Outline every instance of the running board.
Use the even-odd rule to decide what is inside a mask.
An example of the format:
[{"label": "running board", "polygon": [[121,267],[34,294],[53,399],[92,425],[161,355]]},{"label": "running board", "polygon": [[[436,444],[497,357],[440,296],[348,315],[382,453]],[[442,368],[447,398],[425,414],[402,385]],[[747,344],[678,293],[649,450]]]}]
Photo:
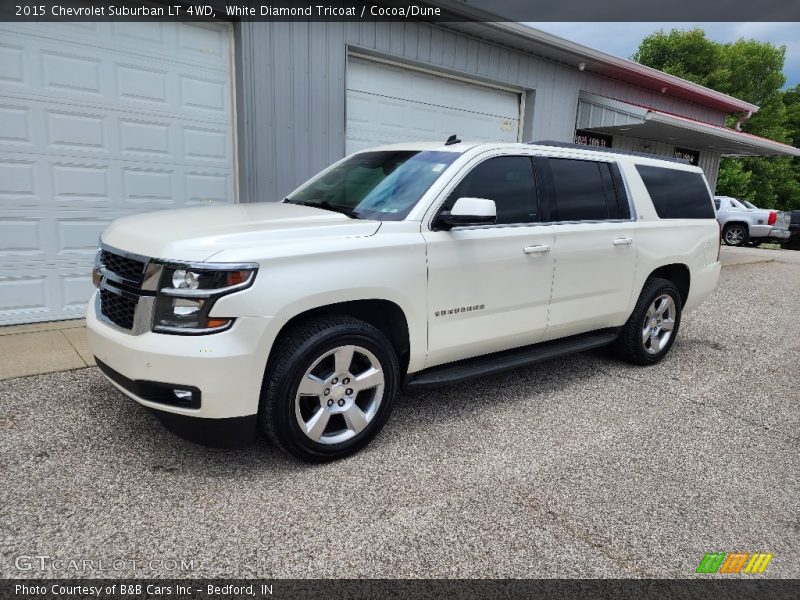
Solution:
[{"label": "running board", "polygon": [[429,388],[456,383],[480,376],[490,375],[544,361],[604,346],[614,341],[618,336],[619,328],[600,330],[491,354],[480,356],[426,369],[407,376],[405,384],[408,389],[416,389]]}]

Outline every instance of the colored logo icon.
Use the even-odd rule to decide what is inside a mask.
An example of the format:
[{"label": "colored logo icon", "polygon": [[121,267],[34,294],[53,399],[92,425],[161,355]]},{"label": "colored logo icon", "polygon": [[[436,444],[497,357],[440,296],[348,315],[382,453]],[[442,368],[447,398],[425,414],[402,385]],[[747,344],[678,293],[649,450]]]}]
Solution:
[{"label": "colored logo icon", "polygon": [[715,553],[706,553],[696,570],[696,573],[711,574],[715,573],[730,574],[737,574],[741,573],[750,574],[760,574],[764,572],[767,566],[773,557],[772,553],[730,553],[719,552]]}]

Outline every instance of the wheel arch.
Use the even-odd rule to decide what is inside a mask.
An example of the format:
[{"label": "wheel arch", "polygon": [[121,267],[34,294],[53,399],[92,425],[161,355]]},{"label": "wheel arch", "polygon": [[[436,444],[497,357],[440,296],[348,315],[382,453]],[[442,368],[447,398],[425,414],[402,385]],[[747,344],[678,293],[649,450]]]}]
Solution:
[{"label": "wheel arch", "polygon": [[[348,316],[367,322],[382,332],[390,341],[397,355],[401,370],[401,378],[404,377],[409,364],[411,347],[410,334],[408,320],[402,308],[393,301],[382,299],[359,299],[339,302],[307,309],[289,318],[281,327],[276,335],[276,340],[280,339],[286,331],[300,324],[312,321],[318,318],[335,315]],[[276,344],[273,344],[267,362],[271,360]]]},{"label": "wheel arch", "polygon": [[674,263],[661,266],[652,271],[645,280],[642,290],[647,282],[654,278],[661,278],[670,281],[679,291],[681,298],[681,306],[685,306],[688,299],[691,282],[691,273],[689,267],[683,263]]},{"label": "wheel arch", "polygon": [[739,225],[744,226],[749,235],[750,228],[750,224],[746,221],[740,220],[728,220],[722,227],[722,231],[724,232],[726,228],[727,228],[733,225]]}]

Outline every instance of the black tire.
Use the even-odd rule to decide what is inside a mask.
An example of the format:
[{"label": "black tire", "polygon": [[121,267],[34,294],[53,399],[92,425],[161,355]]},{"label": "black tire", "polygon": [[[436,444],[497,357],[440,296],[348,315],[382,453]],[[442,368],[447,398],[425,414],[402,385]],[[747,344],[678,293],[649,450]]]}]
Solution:
[{"label": "black tire", "polygon": [[[739,223],[731,223],[733,224],[726,225],[722,233],[723,240],[726,245],[739,247],[746,245],[749,240],[749,232],[746,225]],[[738,232],[738,237],[735,233]]]},{"label": "black tire", "polygon": [[[677,336],[679,330],[682,310],[681,296],[677,289],[670,281],[660,278],[651,278],[646,282],[634,309],[616,341],[612,344],[612,348],[618,357],[628,362],[639,365],[654,365],[663,359],[669,351]],[[663,348],[655,353],[648,352],[647,342],[643,340],[643,334],[648,311],[657,299],[665,294],[671,297],[675,307],[674,326]]]},{"label": "black tire", "polygon": [[[330,316],[296,326],[282,335],[271,354],[262,385],[259,415],[259,428],[273,444],[303,461],[315,463],[331,461],[351,455],[365,446],[379,433],[389,416],[399,384],[399,368],[397,356],[391,344],[384,334],[366,322],[346,316]],[[345,345],[358,345],[374,355],[380,364],[384,376],[383,393],[377,411],[364,429],[347,441],[326,444],[313,441],[301,428],[295,413],[295,400],[299,384],[315,361],[332,350]],[[320,396],[319,410],[323,408],[323,400]]]}]

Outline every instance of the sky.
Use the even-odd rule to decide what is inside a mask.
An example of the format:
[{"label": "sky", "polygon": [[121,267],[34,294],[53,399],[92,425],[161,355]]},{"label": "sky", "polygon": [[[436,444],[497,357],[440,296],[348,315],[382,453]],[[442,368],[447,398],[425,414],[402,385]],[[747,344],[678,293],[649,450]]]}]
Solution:
[{"label": "sky", "polygon": [[530,26],[622,58],[630,58],[644,37],[659,29],[670,30],[674,28],[683,29],[690,29],[696,26],[704,29],[708,38],[718,42],[732,42],[740,38],[750,38],[786,46],[786,60],[783,72],[787,79],[787,88],[800,84],[800,25],[793,23],[750,22],[716,23],[590,23],[573,22],[565,23],[549,22],[547,23],[525,23]]}]

